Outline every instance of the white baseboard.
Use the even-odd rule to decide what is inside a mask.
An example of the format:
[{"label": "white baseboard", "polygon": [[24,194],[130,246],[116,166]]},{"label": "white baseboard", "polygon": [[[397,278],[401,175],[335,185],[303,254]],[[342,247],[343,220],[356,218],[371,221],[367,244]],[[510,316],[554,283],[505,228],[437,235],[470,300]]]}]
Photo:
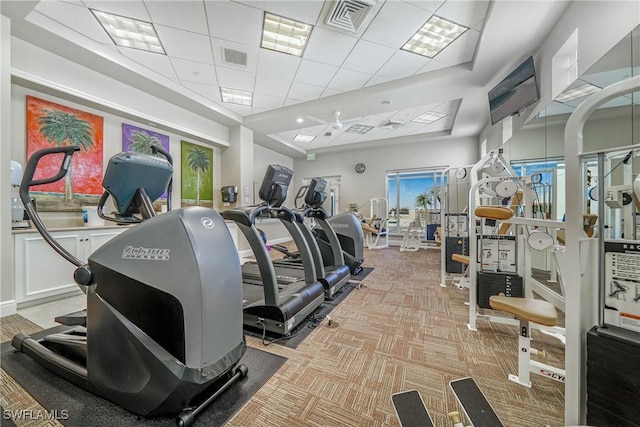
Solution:
[{"label": "white baseboard", "polygon": [[17,313],[17,304],[15,300],[8,300],[10,301],[1,302],[0,305],[0,317],[2,317],[12,315]]},{"label": "white baseboard", "polygon": [[[280,238],[267,241],[267,245],[286,243],[287,242],[292,241],[292,237],[282,237],[284,238]],[[253,252],[250,248],[246,250],[238,251],[239,257],[241,258],[245,258],[253,256]]]}]

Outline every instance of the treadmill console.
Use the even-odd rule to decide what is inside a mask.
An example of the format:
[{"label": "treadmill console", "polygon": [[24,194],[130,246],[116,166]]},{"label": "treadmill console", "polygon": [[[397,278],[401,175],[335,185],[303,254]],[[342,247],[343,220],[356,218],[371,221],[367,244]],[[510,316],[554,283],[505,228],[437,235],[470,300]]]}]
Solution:
[{"label": "treadmill console", "polygon": [[291,170],[283,166],[277,165],[269,165],[266,172],[259,191],[259,198],[267,203],[271,207],[276,208],[281,206],[287,196],[288,187],[291,181],[293,173]]},{"label": "treadmill console", "polygon": [[321,207],[324,202],[326,198],[326,194],[325,190],[327,183],[325,179],[319,178],[312,178],[307,190],[305,198],[305,204],[312,208],[316,209]]}]

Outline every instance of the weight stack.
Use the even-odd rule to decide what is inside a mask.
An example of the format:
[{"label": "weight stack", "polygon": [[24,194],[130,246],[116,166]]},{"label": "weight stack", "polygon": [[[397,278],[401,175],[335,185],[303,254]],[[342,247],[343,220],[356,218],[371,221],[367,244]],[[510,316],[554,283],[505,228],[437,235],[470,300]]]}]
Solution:
[{"label": "weight stack", "polygon": [[456,254],[469,255],[468,242],[468,237],[446,237],[445,242],[445,252],[446,260],[445,265],[447,273],[463,274],[467,266],[451,259],[452,254]]},{"label": "weight stack", "polygon": [[477,272],[477,303],[480,308],[491,308],[489,301],[490,296],[502,293],[506,296],[511,297],[523,297],[523,277],[513,274],[486,272]]}]

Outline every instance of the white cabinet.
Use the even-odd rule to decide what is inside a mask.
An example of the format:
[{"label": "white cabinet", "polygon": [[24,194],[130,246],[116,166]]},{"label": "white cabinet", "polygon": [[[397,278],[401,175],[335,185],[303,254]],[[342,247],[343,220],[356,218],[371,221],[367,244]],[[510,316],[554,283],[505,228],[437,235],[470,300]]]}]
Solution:
[{"label": "white cabinet", "polygon": [[[52,249],[39,233],[35,232],[19,233],[14,234],[15,254],[15,270],[16,302],[19,304],[79,290],[73,279],[73,274],[76,267],[69,262]],[[53,238],[57,241],[68,251],[80,259],[86,261],[89,255],[99,247],[124,230],[123,228],[102,228],[98,229],[72,229],[65,231],[56,231],[51,233]]]}]

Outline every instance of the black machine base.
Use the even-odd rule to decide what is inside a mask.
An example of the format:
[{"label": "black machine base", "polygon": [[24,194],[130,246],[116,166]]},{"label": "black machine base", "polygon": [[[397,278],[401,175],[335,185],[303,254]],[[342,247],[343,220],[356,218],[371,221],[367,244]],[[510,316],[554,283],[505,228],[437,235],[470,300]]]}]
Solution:
[{"label": "black machine base", "polygon": [[416,389],[397,393],[392,395],[392,402],[399,420],[402,427],[433,427],[434,424],[418,391]]},{"label": "black machine base", "polygon": [[481,427],[504,427],[502,423],[482,392],[473,379],[468,377],[452,381],[449,384],[459,403],[472,426]]}]

